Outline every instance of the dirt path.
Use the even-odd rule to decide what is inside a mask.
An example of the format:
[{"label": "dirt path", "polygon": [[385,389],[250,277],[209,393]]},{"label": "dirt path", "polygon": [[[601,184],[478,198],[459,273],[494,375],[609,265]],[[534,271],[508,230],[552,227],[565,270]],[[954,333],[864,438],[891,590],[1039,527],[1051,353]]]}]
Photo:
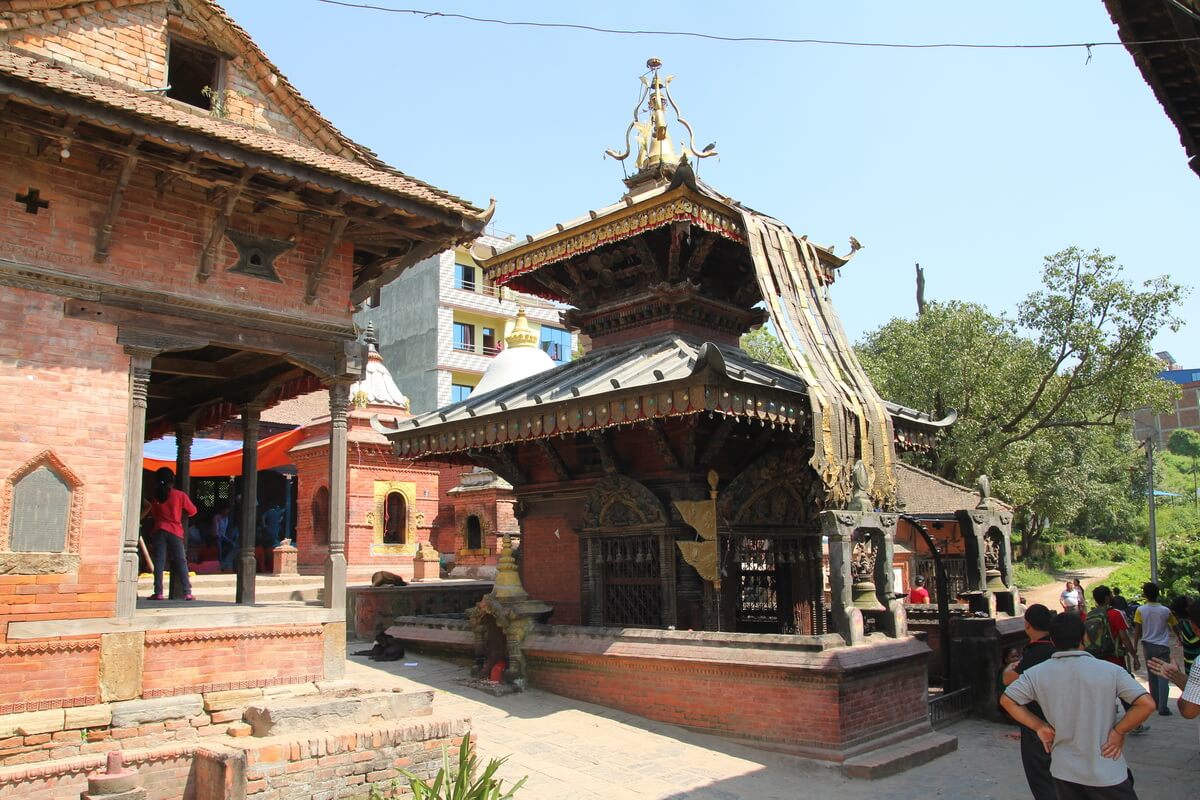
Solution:
[{"label": "dirt path", "polygon": [[[1063,590],[1065,582],[1068,578],[1079,578],[1086,592],[1094,585],[1100,582],[1115,570],[1117,566],[1097,566],[1057,573],[1058,581],[1022,591],[1027,606],[1039,602],[1054,611],[1060,610],[1059,595]],[[1091,605],[1091,599],[1089,594],[1087,605]]]}]

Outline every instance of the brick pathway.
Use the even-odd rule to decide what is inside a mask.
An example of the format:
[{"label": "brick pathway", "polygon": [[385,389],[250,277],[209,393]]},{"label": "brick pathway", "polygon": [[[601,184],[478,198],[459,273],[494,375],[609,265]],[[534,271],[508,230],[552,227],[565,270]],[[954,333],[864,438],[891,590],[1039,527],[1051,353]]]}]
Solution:
[{"label": "brick pathway", "polygon": [[[1015,728],[969,720],[946,730],[959,737],[959,751],[899,775],[873,782],[844,779],[838,771],[794,758],[743,747],[728,741],[535,690],[497,699],[454,682],[467,672],[464,667],[417,654],[414,668],[399,662],[377,664],[362,658],[351,658],[346,677],[364,685],[436,689],[435,712],[472,717],[483,757],[510,756],[501,774],[511,780],[528,774],[529,779],[518,800],[571,800],[575,798],[694,798],[698,800],[807,800],[926,800],[933,798],[984,800],[1029,800],[1016,742],[1008,736]],[[1128,738],[1127,750],[1141,800],[1175,800],[1200,796],[1200,746],[1196,725],[1177,716],[1151,718],[1152,731],[1145,736]],[[350,651],[367,646],[356,642]]]}]

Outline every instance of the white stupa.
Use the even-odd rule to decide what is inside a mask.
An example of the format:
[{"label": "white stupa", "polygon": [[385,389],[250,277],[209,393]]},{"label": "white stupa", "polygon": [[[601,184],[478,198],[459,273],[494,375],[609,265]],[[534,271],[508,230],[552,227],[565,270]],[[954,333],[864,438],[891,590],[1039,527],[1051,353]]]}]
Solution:
[{"label": "white stupa", "polygon": [[512,332],[505,338],[506,348],[494,357],[472,394],[482,394],[528,378],[555,367],[555,363],[551,357],[537,346],[538,342],[537,336],[529,329],[525,310],[520,307]]}]

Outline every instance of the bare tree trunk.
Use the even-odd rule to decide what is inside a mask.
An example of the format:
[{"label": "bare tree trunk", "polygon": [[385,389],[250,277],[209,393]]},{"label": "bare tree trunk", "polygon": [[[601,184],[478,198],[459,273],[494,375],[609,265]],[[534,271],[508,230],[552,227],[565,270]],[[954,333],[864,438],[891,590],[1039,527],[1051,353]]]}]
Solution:
[{"label": "bare tree trunk", "polygon": [[916,297],[918,316],[923,315],[925,310],[925,282],[924,273],[918,262],[915,264],[916,278]]}]

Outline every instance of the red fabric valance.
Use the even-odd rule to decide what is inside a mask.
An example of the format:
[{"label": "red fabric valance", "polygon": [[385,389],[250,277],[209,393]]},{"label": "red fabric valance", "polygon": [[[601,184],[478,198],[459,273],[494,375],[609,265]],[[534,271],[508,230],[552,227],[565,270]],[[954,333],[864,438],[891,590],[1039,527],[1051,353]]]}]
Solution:
[{"label": "red fabric valance", "polygon": [[[298,428],[270,436],[258,442],[257,466],[260,471],[290,464],[291,460],[288,451],[304,438],[304,428]],[[227,453],[191,461],[190,477],[229,477],[241,475],[242,469],[242,448]],[[163,460],[144,458],[143,463],[145,469],[153,471],[165,466],[175,470],[177,463],[173,460]]]}]

